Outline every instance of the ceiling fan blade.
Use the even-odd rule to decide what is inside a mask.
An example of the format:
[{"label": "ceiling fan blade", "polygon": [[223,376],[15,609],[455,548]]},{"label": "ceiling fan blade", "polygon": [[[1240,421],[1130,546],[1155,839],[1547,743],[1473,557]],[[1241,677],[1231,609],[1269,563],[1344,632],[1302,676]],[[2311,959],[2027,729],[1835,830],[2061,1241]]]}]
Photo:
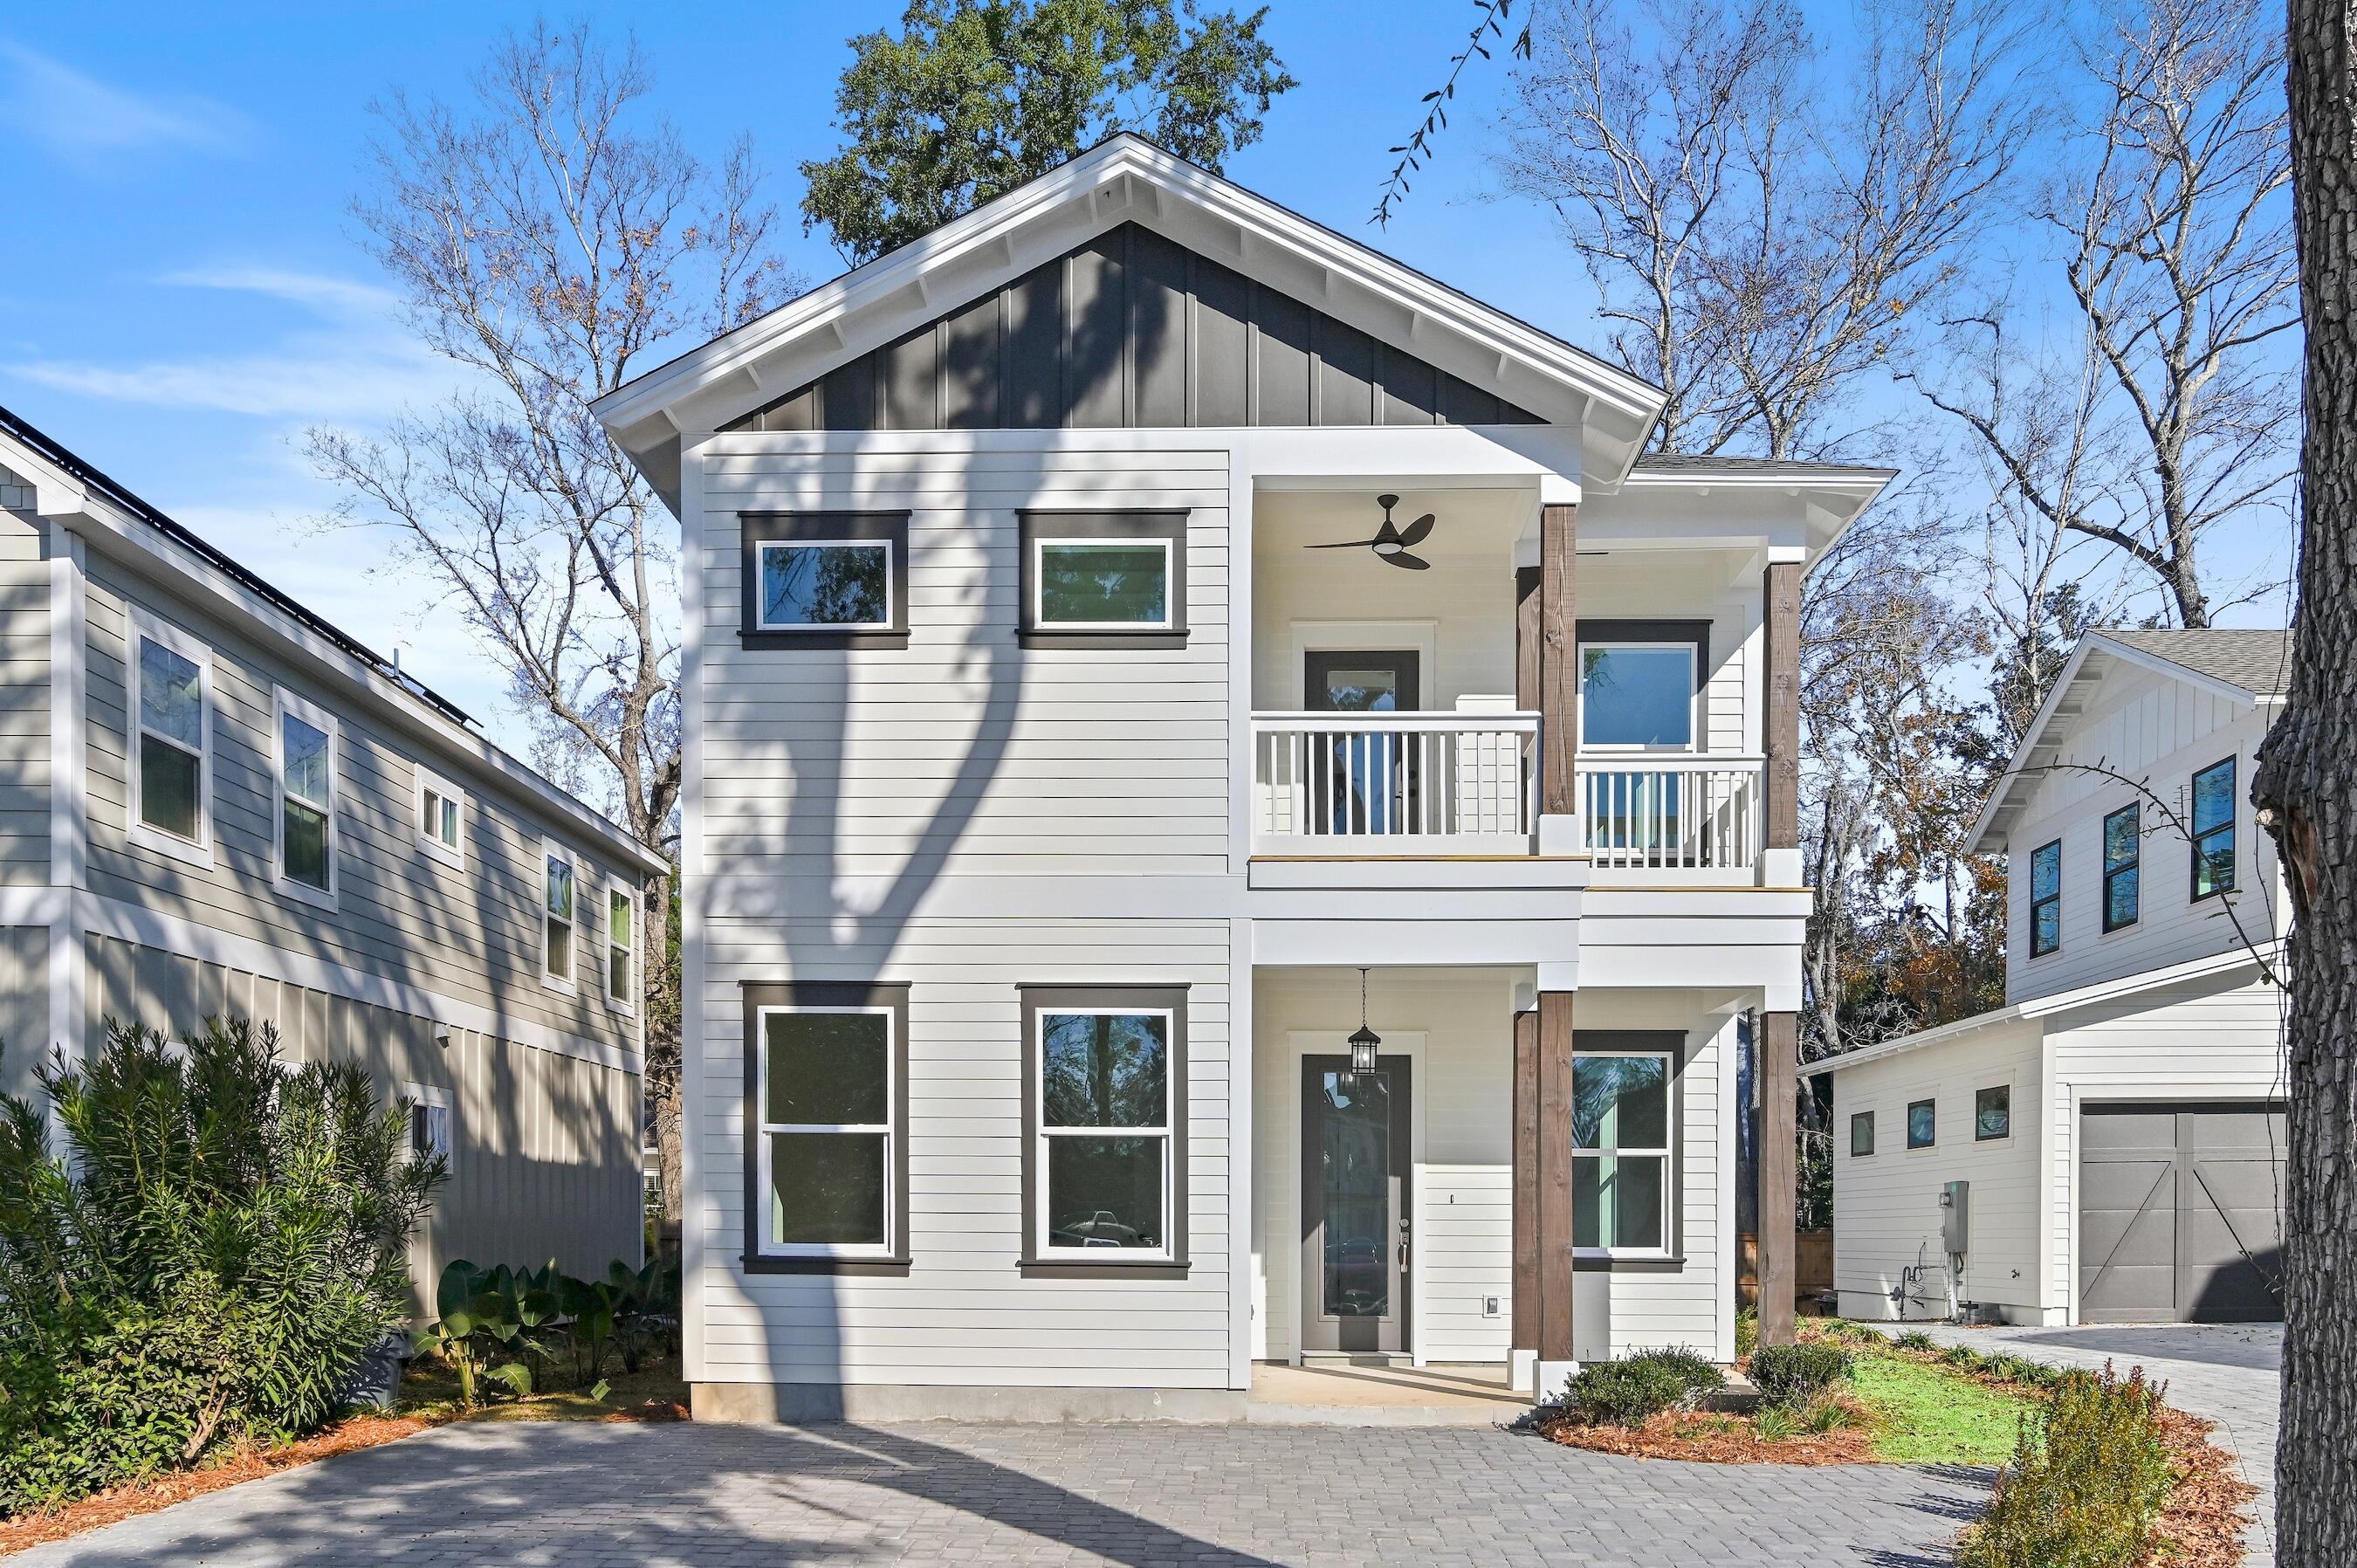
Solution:
[{"label": "ceiling fan blade", "polygon": [[1420,542],[1431,533],[1437,522],[1435,514],[1427,512],[1410,523],[1400,534],[1400,542],[1405,545],[1412,546]]},{"label": "ceiling fan blade", "polygon": [[1379,557],[1392,564],[1408,569],[1421,571],[1429,569],[1430,563],[1422,558],[1402,551]]},{"label": "ceiling fan blade", "polygon": [[1371,540],[1308,544],[1303,548],[1313,549],[1320,549],[1369,548],[1382,541],[1374,539]]}]

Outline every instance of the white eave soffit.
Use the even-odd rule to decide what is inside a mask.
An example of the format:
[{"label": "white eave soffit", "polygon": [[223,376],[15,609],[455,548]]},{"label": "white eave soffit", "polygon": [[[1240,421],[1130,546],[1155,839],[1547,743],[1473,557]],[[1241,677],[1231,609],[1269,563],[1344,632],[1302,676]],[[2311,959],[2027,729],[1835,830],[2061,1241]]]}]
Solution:
[{"label": "white eave soffit", "polygon": [[1638,379],[1135,137],[1125,135],[615,390],[592,406],[619,444],[643,465],[684,435],[707,433],[1017,277],[1124,221],[1135,221],[1556,424],[1583,425],[1593,472],[1617,478],[1629,468],[1653,421],[1663,394]]}]

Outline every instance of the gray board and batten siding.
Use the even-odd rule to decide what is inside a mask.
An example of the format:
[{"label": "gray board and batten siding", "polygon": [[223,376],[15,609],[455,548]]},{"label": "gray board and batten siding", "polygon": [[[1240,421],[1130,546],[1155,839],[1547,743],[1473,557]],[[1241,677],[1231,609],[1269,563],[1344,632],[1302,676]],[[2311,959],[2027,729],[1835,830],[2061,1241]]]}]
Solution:
[{"label": "gray board and batten siding", "polygon": [[1538,417],[1256,280],[1130,221],[726,424],[726,431],[834,431],[1087,428],[1200,428],[1536,424]]}]

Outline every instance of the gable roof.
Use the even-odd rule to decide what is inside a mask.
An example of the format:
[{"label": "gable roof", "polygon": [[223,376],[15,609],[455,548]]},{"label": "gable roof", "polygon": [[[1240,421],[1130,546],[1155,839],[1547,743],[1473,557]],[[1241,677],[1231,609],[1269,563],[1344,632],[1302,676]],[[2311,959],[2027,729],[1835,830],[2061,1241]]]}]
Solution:
[{"label": "gable roof", "polygon": [[592,404],[608,429],[666,498],[675,499],[681,435],[711,432],[1125,222],[1134,221],[1539,417],[1583,428],[1586,464],[1605,480],[1619,479],[1637,456],[1664,399],[1661,391],[1594,356],[1125,132],[1008,193],[635,379]]},{"label": "gable roof", "polygon": [[2095,699],[2102,683],[2121,667],[2139,668],[2191,684],[2233,703],[2253,705],[2281,697],[2289,676],[2290,634],[2283,630],[2199,629],[2104,629],[2083,633],[1999,779],[1968,840],[1967,854],[1983,854],[2004,849],[2011,824],[2019,819],[2077,721]]}]

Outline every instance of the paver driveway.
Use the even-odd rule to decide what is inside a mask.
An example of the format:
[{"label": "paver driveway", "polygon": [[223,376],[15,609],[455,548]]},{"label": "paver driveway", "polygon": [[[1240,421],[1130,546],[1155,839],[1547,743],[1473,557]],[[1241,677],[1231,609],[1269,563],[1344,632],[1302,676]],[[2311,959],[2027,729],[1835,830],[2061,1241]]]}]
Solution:
[{"label": "paver driveway", "polygon": [[2280,1404],[2282,1325],[2225,1325],[2085,1326],[2073,1328],[1959,1329],[1940,1326],[1918,1326],[1943,1343],[1966,1343],[1985,1350],[2001,1349],[2060,1365],[2097,1369],[2109,1360],[2121,1370],[2141,1364],[2148,1376],[2168,1382],[2169,1403],[2220,1423],[2213,1441],[2237,1454],[2245,1478],[2259,1488],[2255,1520],[2247,1540],[2246,1568],[2273,1568],[2274,1461]]},{"label": "paver driveway", "polygon": [[826,1427],[466,1423],[255,1481],[15,1559],[9,1568],[81,1564],[437,1568],[457,1563],[610,1568],[645,1564],[1297,1564],[1315,1568],[1366,1563],[1620,1568],[1692,1563],[1898,1568],[1944,1563],[1954,1530],[1986,1507],[1986,1473],[1880,1467],[1707,1466],[1593,1455],[1495,1429],[1381,1430],[1153,1425]]}]

